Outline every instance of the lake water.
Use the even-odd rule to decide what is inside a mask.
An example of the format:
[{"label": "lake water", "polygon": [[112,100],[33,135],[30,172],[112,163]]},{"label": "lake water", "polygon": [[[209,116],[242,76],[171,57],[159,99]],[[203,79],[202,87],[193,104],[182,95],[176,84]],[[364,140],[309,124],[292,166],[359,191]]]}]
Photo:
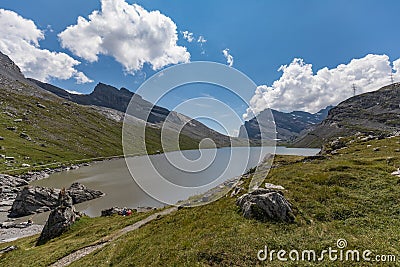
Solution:
[{"label": "lake water", "polygon": [[[171,152],[157,155],[133,157],[126,159],[118,159],[94,163],[90,166],[84,167],[74,170],[52,174],[49,178],[37,181],[31,184],[47,187],[59,188],[68,187],[74,182],[79,182],[92,189],[100,190],[106,194],[104,197],[76,205],[76,208],[90,216],[99,216],[101,210],[115,206],[132,208],[141,207],[159,207],[168,204],[172,204],[196,194],[203,193],[227,180],[240,175],[250,168],[256,166],[264,157],[268,153],[274,153],[274,147],[258,147],[246,148],[236,147],[234,148],[208,149]],[[318,153],[320,149],[312,149],[277,147],[275,153],[283,155],[290,155],[311,156]],[[42,220],[47,216],[35,216],[37,222]],[[154,198],[147,193],[151,194]]]}]

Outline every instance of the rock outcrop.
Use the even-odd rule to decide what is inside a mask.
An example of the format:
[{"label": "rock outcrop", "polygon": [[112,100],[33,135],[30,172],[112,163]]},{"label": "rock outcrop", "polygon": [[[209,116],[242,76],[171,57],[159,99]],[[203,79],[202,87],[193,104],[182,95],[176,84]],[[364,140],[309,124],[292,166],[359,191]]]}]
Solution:
[{"label": "rock outcrop", "polygon": [[[27,186],[22,189],[18,194],[11,208],[10,212],[9,217],[19,217],[52,210],[59,205],[58,197],[59,198],[60,189],[56,189],[48,188],[37,186]],[[103,193],[101,191],[89,189],[83,185],[79,183],[73,183],[71,187],[66,190],[66,194],[71,198],[71,205],[84,202],[90,200],[103,196]]]},{"label": "rock outcrop", "polygon": [[58,196],[60,189],[56,189],[48,188],[37,186],[26,186],[19,192],[11,208],[10,212],[9,217],[20,217],[42,212],[49,211],[57,206],[57,202]]},{"label": "rock outcrop", "polygon": [[237,199],[236,203],[240,208],[242,212],[244,217],[250,219],[254,219],[262,221],[279,221],[286,222],[290,223],[294,221],[294,217],[291,205],[288,200],[284,197],[282,192],[276,190],[270,189],[263,189],[259,188],[252,192],[243,195]]},{"label": "rock outcrop", "polygon": [[72,204],[72,199],[66,190],[62,189],[59,193],[57,203],[57,207],[53,210],[52,210],[46,223],[37,242],[37,245],[41,245],[54,238],[59,236],[63,233],[67,231],[74,222],[80,218],[80,214],[77,212]]},{"label": "rock outcrop", "polygon": [[69,195],[71,196],[73,204],[76,204],[98,198],[104,195],[104,193],[98,190],[89,189],[85,186],[82,184],[75,182],[67,190]]}]

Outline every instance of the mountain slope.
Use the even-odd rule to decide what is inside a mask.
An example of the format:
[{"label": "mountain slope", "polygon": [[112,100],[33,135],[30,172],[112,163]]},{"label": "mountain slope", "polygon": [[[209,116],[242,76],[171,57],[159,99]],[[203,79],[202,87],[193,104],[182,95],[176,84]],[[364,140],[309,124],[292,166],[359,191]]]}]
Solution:
[{"label": "mountain slope", "polygon": [[[84,106],[68,101],[40,88],[22,75],[18,67],[6,56],[0,53],[0,163],[0,172],[17,169],[26,163],[36,168],[40,165],[61,162],[65,163],[73,160],[122,155],[121,135],[122,123],[109,117],[107,110],[101,110],[97,107]],[[148,153],[154,153],[161,148],[159,140],[160,130],[148,126],[146,133],[146,140]],[[197,148],[198,142],[182,134],[181,139],[182,149]],[[142,134],[134,131],[140,128],[132,126],[132,135]]]},{"label": "mountain slope", "polygon": [[[92,93],[85,95],[72,94],[65,90],[49,84],[43,83],[32,79],[30,80],[42,88],[55,94],[65,99],[84,105],[91,105],[110,108],[125,113],[132,98],[133,103],[130,107],[130,113],[137,118],[147,122],[160,129],[164,126],[173,131],[181,131],[181,133],[196,140],[201,140],[205,138],[212,138],[218,147],[229,146],[231,141],[237,144],[243,143],[235,138],[231,138],[209,128],[200,122],[184,115],[153,104],[145,100],[139,95],[132,92],[125,88],[118,89],[112,86],[101,83],[97,84]],[[168,117],[168,124],[164,124]]]},{"label": "mountain slope", "polygon": [[330,139],[342,136],[349,136],[360,132],[364,134],[387,135],[400,130],[400,83],[396,83],[382,88],[376,91],[355,96],[344,101],[330,111],[328,117],[319,125],[313,130],[297,140],[295,145],[299,147],[318,146]]},{"label": "mountain slope", "polygon": [[[329,106],[327,108],[323,109],[316,113],[312,114],[307,112],[299,111],[295,111],[288,113],[286,113],[271,109],[272,114],[275,122],[277,134],[277,138],[284,142],[290,142],[294,140],[303,133],[319,123],[327,117],[328,111],[333,107]],[[254,118],[250,120],[245,122],[246,123],[240,127],[239,137],[243,138],[247,138],[247,134],[249,139],[260,139],[260,134],[259,123],[264,123],[264,118],[263,114],[270,111],[268,109],[263,111],[258,115]]]}]

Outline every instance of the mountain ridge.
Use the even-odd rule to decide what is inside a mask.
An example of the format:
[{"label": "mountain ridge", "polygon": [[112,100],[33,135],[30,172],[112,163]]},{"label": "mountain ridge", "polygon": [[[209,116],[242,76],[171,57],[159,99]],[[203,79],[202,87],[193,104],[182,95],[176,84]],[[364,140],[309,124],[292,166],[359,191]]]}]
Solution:
[{"label": "mountain ridge", "polygon": [[396,132],[400,131],[400,83],[395,83],[383,87],[375,91],[362,94],[352,97],[342,102],[329,111],[327,118],[323,122],[308,133],[300,137],[293,146],[300,147],[320,146],[333,138],[350,136],[359,133],[366,135],[390,135]]},{"label": "mountain ridge", "polygon": [[311,128],[323,121],[326,117],[330,109],[332,109],[332,106],[328,106],[314,114],[302,111],[294,111],[287,113],[279,111],[272,109],[267,109],[261,112],[255,117],[250,120],[245,122],[240,128],[239,135],[240,138],[259,139],[261,136],[260,131],[259,122],[265,123],[264,118],[269,116],[262,116],[266,113],[271,112],[274,118],[277,134],[277,139],[282,142],[293,142],[297,138],[307,131],[311,130]]}]

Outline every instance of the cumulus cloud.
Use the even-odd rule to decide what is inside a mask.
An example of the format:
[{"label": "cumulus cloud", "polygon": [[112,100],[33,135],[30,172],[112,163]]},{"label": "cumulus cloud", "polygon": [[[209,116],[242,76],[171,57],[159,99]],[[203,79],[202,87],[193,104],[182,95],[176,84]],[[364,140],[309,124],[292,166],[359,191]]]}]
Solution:
[{"label": "cumulus cloud", "polygon": [[181,31],[181,35],[182,34],[184,39],[186,40],[190,43],[194,41],[194,34],[188,31]]},{"label": "cumulus cloud", "polygon": [[227,61],[227,64],[230,66],[228,67],[232,67],[234,62],[234,58],[233,57],[230,53],[230,50],[227,48],[222,51],[222,52]]},{"label": "cumulus cloud", "polygon": [[256,114],[268,107],[283,111],[301,110],[311,112],[317,112],[321,109],[329,105],[337,105],[337,104],[353,95],[352,85],[354,84],[357,89],[357,94],[373,91],[391,83],[390,73],[393,72],[393,76],[396,82],[400,80],[400,58],[393,62],[393,68],[387,55],[376,55],[370,54],[362,58],[352,60],[347,64],[342,64],[332,69],[324,68],[319,70],[314,74],[311,64],[306,64],[303,59],[296,58],[288,65],[281,66],[278,71],[282,72],[280,79],[276,81],[270,86],[264,85],[258,86],[253,97],[250,99],[250,107],[243,116],[244,119],[250,119],[253,113]]},{"label": "cumulus cloud", "polygon": [[97,61],[100,54],[112,56],[117,61],[124,66],[125,71],[132,74],[141,69],[145,63],[150,64],[154,70],[159,69],[170,64],[175,64],[190,61],[190,55],[186,48],[177,45],[178,36],[176,24],[168,17],[162,14],[158,11],[148,11],[136,4],[131,5],[123,0],[101,0],[101,11],[93,11],[88,20],[82,17],[78,17],[76,25],[72,25],[59,34],[62,47],[68,49],[74,54],[91,62]]},{"label": "cumulus cloud", "polygon": [[0,51],[10,57],[20,68],[24,75],[46,82],[51,78],[64,79],[75,78],[78,83],[83,83],[92,82],[89,78],[74,68],[81,63],[64,53],[59,53],[40,48],[39,41],[44,39],[44,32],[37,28],[33,21],[24,18],[12,11],[0,9]]}]

